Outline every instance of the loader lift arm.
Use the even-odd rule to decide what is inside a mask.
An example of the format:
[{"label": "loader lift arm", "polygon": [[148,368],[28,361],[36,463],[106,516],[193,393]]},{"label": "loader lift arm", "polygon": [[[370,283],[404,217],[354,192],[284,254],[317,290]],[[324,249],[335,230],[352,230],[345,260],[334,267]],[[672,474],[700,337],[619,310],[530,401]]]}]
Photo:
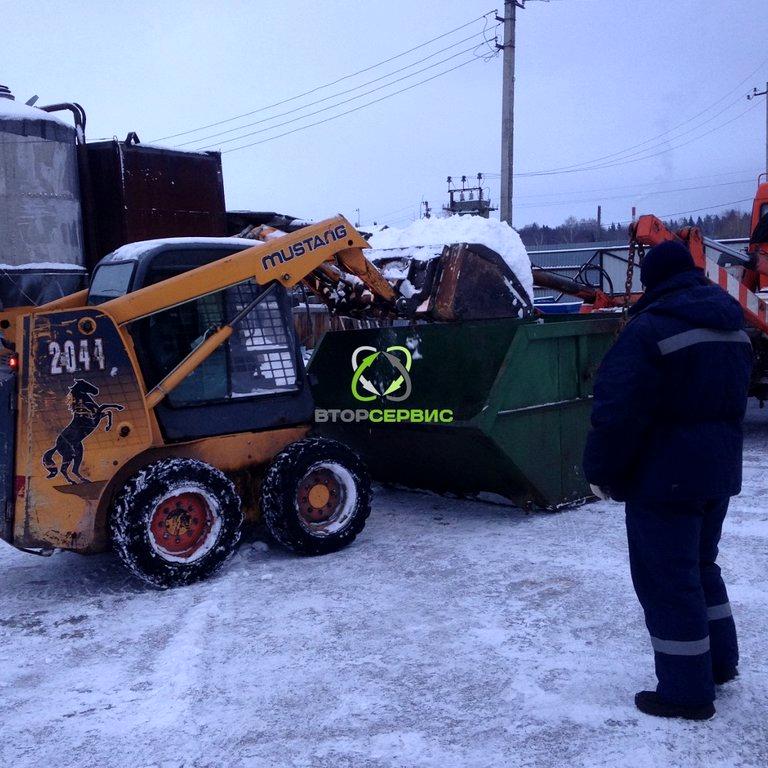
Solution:
[{"label": "loader lift arm", "polygon": [[196,268],[106,302],[102,306],[119,326],[252,279],[261,286],[273,283],[289,288],[307,280],[314,271],[335,264],[356,275],[381,299],[394,305],[397,295],[381,274],[365,257],[361,250],[368,248],[368,243],[343,216],[337,216],[302,229],[265,241],[216,261]]},{"label": "loader lift arm", "polygon": [[120,326],[225,289],[249,280],[266,287],[255,300],[242,309],[226,324],[214,330],[146,395],[147,407],[154,408],[177,386],[231,337],[235,325],[279,286],[289,288],[302,283],[325,299],[327,295],[319,288],[325,280],[339,282],[342,273],[352,274],[365,286],[383,309],[395,316],[398,310],[398,294],[362,252],[369,244],[343,216],[337,216],[297,231],[257,243],[252,247],[103,303],[100,308]]}]

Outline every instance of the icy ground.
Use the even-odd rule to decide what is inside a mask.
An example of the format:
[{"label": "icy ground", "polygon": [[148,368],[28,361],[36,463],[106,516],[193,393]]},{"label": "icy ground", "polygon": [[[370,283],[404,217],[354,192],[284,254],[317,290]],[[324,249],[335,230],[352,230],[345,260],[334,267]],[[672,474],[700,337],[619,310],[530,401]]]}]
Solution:
[{"label": "icy ground", "polygon": [[734,504],[727,524],[722,557],[742,642],[742,678],[721,689],[716,719],[702,724],[660,721],[643,716],[632,707],[632,693],[653,683],[650,647],[628,576],[621,507],[598,503],[564,513],[527,515],[501,506],[381,489],[365,534],[347,551],[322,559],[300,559],[261,544],[247,545],[213,581],[170,592],[149,591],[125,575],[111,556],[58,555],[45,560],[1,547],[0,563],[0,766],[171,768],[246,766],[408,767],[593,766],[658,767],[768,766],[768,636],[768,411],[749,414],[744,493]]}]

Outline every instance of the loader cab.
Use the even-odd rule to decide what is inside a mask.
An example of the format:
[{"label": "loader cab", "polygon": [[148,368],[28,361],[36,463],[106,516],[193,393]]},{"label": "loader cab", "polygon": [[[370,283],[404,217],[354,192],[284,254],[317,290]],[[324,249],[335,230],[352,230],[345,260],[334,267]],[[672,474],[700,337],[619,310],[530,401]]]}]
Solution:
[{"label": "loader cab", "polygon": [[[208,358],[154,409],[167,441],[182,441],[238,432],[264,430],[310,423],[314,409],[293,325],[291,298],[281,286],[237,324],[231,338]],[[228,322],[264,290],[253,281],[248,281],[132,322],[128,327],[147,390],[156,385],[214,330]],[[212,262],[254,245],[254,241],[231,238],[174,238],[158,241],[147,241],[124,246],[103,259],[94,270],[88,297],[88,305],[97,305]]]}]

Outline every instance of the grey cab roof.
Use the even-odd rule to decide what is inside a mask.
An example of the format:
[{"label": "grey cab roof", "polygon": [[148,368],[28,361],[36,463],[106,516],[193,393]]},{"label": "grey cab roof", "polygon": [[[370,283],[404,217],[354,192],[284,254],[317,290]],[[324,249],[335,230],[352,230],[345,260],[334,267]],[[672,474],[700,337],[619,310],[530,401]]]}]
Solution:
[{"label": "grey cab roof", "polygon": [[206,249],[227,248],[235,250],[245,249],[262,244],[262,241],[233,237],[179,237],[175,238],[166,238],[138,241],[121,246],[103,258],[98,264],[135,262],[146,256],[162,250],[177,249],[202,250]]}]

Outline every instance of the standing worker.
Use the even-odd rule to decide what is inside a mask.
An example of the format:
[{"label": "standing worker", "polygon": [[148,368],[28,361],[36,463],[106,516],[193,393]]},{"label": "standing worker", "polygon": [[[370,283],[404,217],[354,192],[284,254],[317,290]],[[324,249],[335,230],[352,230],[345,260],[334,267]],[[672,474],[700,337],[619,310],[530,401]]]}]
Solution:
[{"label": "standing worker", "polygon": [[634,696],[637,708],[650,715],[701,720],[714,716],[715,686],[736,678],[738,659],[736,631],[726,590],[717,562],[718,544],[730,497],[741,492],[743,426],[752,365],[752,351],[740,305],[719,287],[712,285],[695,265],[688,249],[677,241],[667,241],[649,250],[640,269],[645,293],[630,311],[630,321],[600,365],[595,384],[592,422],[584,457],[584,472],[596,496],[625,501],[631,577],[651,636],[658,684],[656,691],[641,691]]}]

